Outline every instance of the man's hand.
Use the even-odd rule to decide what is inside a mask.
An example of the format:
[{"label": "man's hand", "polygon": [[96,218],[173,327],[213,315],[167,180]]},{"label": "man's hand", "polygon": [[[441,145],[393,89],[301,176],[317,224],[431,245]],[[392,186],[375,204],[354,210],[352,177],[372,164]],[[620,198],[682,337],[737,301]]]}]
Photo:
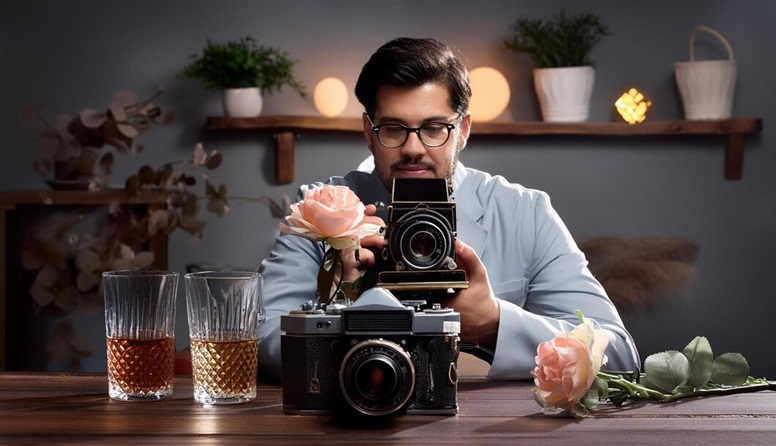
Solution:
[{"label": "man's hand", "polygon": [[[354,249],[343,251],[342,256],[343,268],[342,277],[344,282],[353,282],[363,275],[367,268],[376,265],[375,251],[380,252],[386,242],[382,234],[377,234],[361,239],[361,249]],[[385,222],[379,217],[375,216],[376,208],[373,204],[366,205],[365,218],[367,222],[379,225],[385,228]],[[346,291],[350,299],[354,299],[358,297],[358,292],[354,291],[350,292]],[[366,249],[371,247],[375,249]]]},{"label": "man's hand", "polygon": [[499,304],[492,290],[485,267],[473,249],[459,240],[456,240],[455,245],[456,259],[458,266],[466,272],[469,283],[469,287],[456,293],[453,297],[446,298],[442,303],[460,313],[461,317],[461,341],[466,342],[474,342],[494,347],[497,339],[500,316]]}]

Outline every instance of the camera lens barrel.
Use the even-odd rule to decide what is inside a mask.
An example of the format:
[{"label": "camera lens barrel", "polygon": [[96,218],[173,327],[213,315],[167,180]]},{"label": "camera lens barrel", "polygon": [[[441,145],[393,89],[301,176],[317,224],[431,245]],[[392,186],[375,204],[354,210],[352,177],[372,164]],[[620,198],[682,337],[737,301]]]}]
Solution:
[{"label": "camera lens barrel", "polygon": [[403,348],[394,342],[382,339],[370,339],[358,343],[349,350],[342,361],[339,375],[342,394],[349,405],[360,413],[372,416],[380,416],[389,415],[403,408],[414,394],[415,388],[415,370],[411,357]]},{"label": "camera lens barrel", "polygon": [[454,236],[449,223],[443,216],[431,210],[421,209],[406,213],[392,229],[393,233],[388,236],[391,243],[391,251],[395,256],[396,263],[404,265],[405,269],[414,270],[445,269],[449,257],[453,249]]}]

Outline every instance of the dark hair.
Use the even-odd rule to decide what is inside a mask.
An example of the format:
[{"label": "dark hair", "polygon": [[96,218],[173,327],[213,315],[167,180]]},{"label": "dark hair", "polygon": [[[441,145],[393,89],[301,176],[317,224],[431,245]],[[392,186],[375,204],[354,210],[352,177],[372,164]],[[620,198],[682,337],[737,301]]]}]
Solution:
[{"label": "dark hair", "polygon": [[392,40],[380,47],[363,67],[355,87],[355,95],[373,120],[376,107],[378,89],[385,85],[410,88],[418,87],[428,83],[446,84],[449,94],[450,107],[457,113],[465,113],[468,109],[471,93],[467,69],[450,48],[434,39],[426,38],[425,39],[401,37]]}]

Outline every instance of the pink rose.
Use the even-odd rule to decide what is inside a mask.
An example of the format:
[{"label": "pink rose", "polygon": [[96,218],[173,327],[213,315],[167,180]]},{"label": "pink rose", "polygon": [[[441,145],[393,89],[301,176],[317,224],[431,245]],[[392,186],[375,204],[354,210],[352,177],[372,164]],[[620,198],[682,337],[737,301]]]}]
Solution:
[{"label": "pink rose", "polygon": [[287,218],[289,225],[280,224],[280,228],[283,232],[302,236],[311,240],[318,241],[324,240],[335,249],[343,249],[359,246],[360,239],[378,233],[383,221],[377,217],[364,218],[365,206],[355,194],[346,186],[325,185],[322,187],[307,191],[303,200],[291,205],[292,214]]},{"label": "pink rose", "polygon": [[591,387],[601,367],[606,361],[604,352],[608,344],[608,337],[604,331],[594,330],[592,321],[587,318],[572,331],[559,333],[553,340],[543,342],[537,347],[536,366],[532,373],[534,377],[536,399],[545,409],[546,414],[559,409],[569,411],[576,414],[578,410],[586,411],[579,403]]}]

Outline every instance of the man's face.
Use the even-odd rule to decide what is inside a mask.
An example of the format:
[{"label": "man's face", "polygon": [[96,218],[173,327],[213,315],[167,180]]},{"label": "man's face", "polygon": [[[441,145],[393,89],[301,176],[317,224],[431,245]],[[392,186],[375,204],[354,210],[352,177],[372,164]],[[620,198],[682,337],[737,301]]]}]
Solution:
[{"label": "man's face", "polygon": [[374,121],[374,125],[391,124],[400,124],[414,129],[430,122],[448,123],[456,125],[446,143],[438,147],[428,147],[420,141],[417,133],[410,132],[408,139],[401,147],[389,148],[382,145],[378,139],[365,113],[364,116],[364,130],[368,145],[374,156],[375,168],[385,186],[390,190],[395,177],[432,178],[451,178],[455,170],[459,151],[463,149],[469,134],[471,118],[469,114],[459,117],[449,106],[449,96],[445,86],[437,84],[426,84],[420,87],[408,89],[389,86],[383,86],[378,91]]}]

